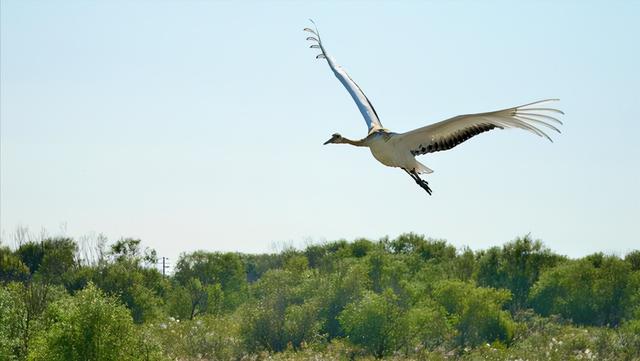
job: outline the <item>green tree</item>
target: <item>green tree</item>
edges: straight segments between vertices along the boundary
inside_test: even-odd
[[[0,310],[0,316],[8,332],[2,332],[8,336],[6,343],[0,341],[0,343],[11,345],[11,352],[16,359],[24,360],[29,351],[32,340],[35,335],[41,327],[41,321],[42,315],[50,302],[54,299],[60,296],[60,291],[47,284],[36,282],[20,283],[14,282],[2,287],[2,291],[0,295],[2,306]]]
[[[320,300],[317,293],[324,292],[321,281],[313,271],[308,270],[300,273],[285,269],[267,271],[260,280],[252,287],[255,298],[243,306],[240,311],[242,318],[241,333],[245,341],[246,346],[251,350],[258,350],[281,351],[290,346],[297,348],[302,344],[311,342],[319,338],[319,331],[322,323],[320,319]],[[299,261],[288,264],[295,270],[299,268]]]
[[[76,261],[75,257],[78,247],[74,240],[70,238],[51,238],[45,240],[42,245],[44,250],[44,255],[41,263],[37,271],[37,276],[45,282],[56,284],[63,284],[68,276],[68,274],[76,265]]]
[[[450,339],[454,335],[454,331],[450,323],[447,318],[447,313],[443,306],[428,298],[422,300],[408,310],[405,316],[406,320],[406,324],[408,328],[406,334],[407,339],[406,346],[413,346],[418,345],[429,350],[434,349]]]
[[[630,264],[631,266],[631,270],[634,271],[639,271],[640,269],[640,250],[635,250],[630,252],[625,256],[624,260]]]
[[[479,285],[487,287],[502,288],[510,290],[513,298],[509,304],[514,311],[526,307],[530,289],[538,279],[542,270],[555,266],[562,258],[554,254],[539,241],[534,241],[527,236],[505,244],[502,248],[494,247],[482,253],[478,262],[478,268],[476,279]]]
[[[224,294],[224,299],[223,303],[226,310],[233,310],[244,301],[247,295],[247,280],[245,272],[245,268],[240,257],[236,254],[232,253],[213,253],[201,251],[197,251],[190,254],[185,254],[181,256],[177,263],[174,278],[179,284],[186,286],[194,278],[198,279],[202,286],[209,286],[219,284]]]
[[[406,334],[408,330],[406,320],[402,314],[402,310],[398,307],[396,298],[391,290],[387,290],[381,294],[367,291],[362,298],[348,305],[340,315],[339,320],[349,341],[363,347],[377,357],[391,353],[403,346],[403,342],[407,339]]]
[[[19,246],[15,253],[19,256],[21,260],[28,268],[31,275],[33,275],[38,269],[41,263],[44,256],[44,248],[41,242],[26,242]]]
[[[407,233],[399,236],[391,242],[388,242],[387,248],[393,253],[398,254],[413,254],[418,255],[423,261],[434,260],[439,262],[454,259],[456,255],[456,251],[455,247],[448,245],[446,241],[440,240],[426,239],[424,236],[413,233]]]
[[[25,281],[30,275],[28,267],[23,263],[19,256],[15,254],[7,247],[0,246],[0,283],[4,283],[12,281]]]
[[[297,282],[297,277],[289,271],[281,270],[269,270],[263,276],[254,286],[255,299],[245,305],[241,313],[243,317],[242,321],[241,332],[249,349],[253,350],[266,349],[272,351],[281,351],[285,349],[288,340],[285,330],[285,313],[293,298],[293,290]]]
[[[531,303],[535,310],[543,315],[558,314],[579,324],[616,326],[624,319],[631,316],[637,301],[637,295],[640,291],[640,286],[632,273],[630,264],[612,256],[606,256],[595,254],[580,260],[568,262],[544,272],[532,290],[530,297]]]
[[[51,283],[62,284],[66,273],[76,265],[75,256],[77,249],[77,245],[72,239],[63,237],[48,238],[40,242],[34,242],[32,241],[24,243],[16,250],[16,254],[29,269],[30,274],[35,276],[46,282]]]
[[[454,326],[457,331],[457,344],[465,346],[474,346],[484,343],[498,341],[507,343],[511,341],[515,329],[515,325],[509,314],[501,309],[511,296],[508,290],[499,290],[488,288],[477,287],[472,284],[460,281],[448,280],[438,282],[433,293],[434,299],[444,307],[454,321]]]
[[[156,282],[161,282],[159,278],[153,277],[153,274],[159,275],[158,271],[154,269],[145,269],[133,262],[122,260],[112,264],[101,265],[100,268],[93,277],[93,282],[101,289],[110,295],[118,297],[124,305],[131,310],[133,318],[136,323],[141,323],[152,320],[157,319],[162,313],[161,307],[162,303],[162,299],[158,293],[152,287],[157,286]]]
[[[314,341],[320,339],[320,331],[322,323],[318,316],[320,311],[318,303],[313,299],[301,304],[291,304],[286,307],[284,317],[284,336],[288,343],[290,342],[296,348],[305,343],[309,343]]]
[[[365,256],[375,248],[375,244],[366,239],[356,239],[350,246],[352,255],[357,258],[360,258]]]
[[[347,305],[361,298],[365,291],[370,287],[371,283],[368,274],[366,265],[362,263],[356,263],[339,266],[336,271],[326,276],[326,281],[324,285],[318,288],[321,290],[319,297],[321,303],[320,310],[320,316],[324,321],[322,332],[328,334],[329,338],[332,338],[345,335],[339,321],[338,317]]]
[[[222,316],[204,315],[194,320],[169,320],[153,327],[148,328],[148,332],[158,337],[162,346],[163,353],[172,360],[238,360],[242,359],[244,351],[240,340],[238,320],[233,316],[228,315]]]
[[[33,348],[29,354],[29,360],[64,361],[83,360],[103,361],[140,360],[141,356],[136,354],[138,338],[132,319],[127,309],[114,298],[106,296],[91,283],[85,289],[79,292],[69,300],[52,304],[48,311],[49,327],[39,334]]]
[[[189,319],[192,319],[198,315],[205,314],[219,314],[223,307],[224,294],[220,285],[221,284],[207,285],[203,285],[198,278],[192,278],[184,288],[188,296],[188,315]]]
[[[0,360],[6,360],[8,361],[17,360],[22,350],[21,345],[19,332],[20,321],[16,302],[8,287],[2,286],[0,289]]]
[[[90,280],[103,291],[112,296],[118,297],[123,304],[129,308],[136,324],[158,319],[163,313],[163,299],[165,295],[166,289],[170,287],[170,282],[155,268],[156,254],[154,250],[147,248],[143,249],[140,240],[124,238],[112,245],[108,254],[108,261],[100,263],[94,270],[86,267],[79,268],[78,277],[72,278],[68,283],[68,289],[85,284]]]
[[[142,250],[141,241],[140,239],[124,238],[119,240],[110,247],[109,256],[116,262],[126,262],[134,264],[136,267],[144,264],[149,265],[154,265],[158,262],[157,254],[155,250],[147,247]]]

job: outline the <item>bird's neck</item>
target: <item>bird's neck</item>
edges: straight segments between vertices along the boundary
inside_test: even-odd
[[[342,143],[349,144],[354,146],[363,147],[367,146],[366,142],[366,138],[364,139],[358,140],[354,140],[348,139],[343,137],[342,140],[343,140]]]

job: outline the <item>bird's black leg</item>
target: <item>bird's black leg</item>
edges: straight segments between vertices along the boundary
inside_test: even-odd
[[[420,178],[418,174],[414,171],[410,171],[403,168],[412,178],[414,181],[430,195],[432,194],[432,189],[428,186],[428,182]]]

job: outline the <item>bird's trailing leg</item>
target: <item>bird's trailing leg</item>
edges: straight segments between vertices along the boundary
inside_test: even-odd
[[[414,170],[410,171],[406,169],[403,168],[404,171],[412,177],[413,180],[430,195],[432,194],[432,189],[428,186],[428,182],[420,178],[418,174]]]

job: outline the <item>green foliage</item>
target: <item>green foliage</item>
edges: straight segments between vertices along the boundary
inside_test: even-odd
[[[84,360],[106,361],[111,360],[137,360],[142,359],[136,353],[137,340],[138,336],[131,317],[127,309],[118,303],[117,299],[106,296],[90,283],[85,289],[77,293],[73,298],[52,304],[48,311],[47,320],[50,326],[40,334],[29,354],[29,360],[65,361]]]
[[[111,245],[109,254],[114,260],[116,262],[121,263],[125,262],[134,264],[136,266],[143,264],[154,265],[158,260],[157,255],[155,250],[149,248],[141,249],[141,239],[124,238]]]
[[[22,351],[19,332],[20,319],[19,318],[19,308],[16,302],[14,295],[10,292],[9,287],[2,287],[0,290],[0,360],[16,360]]]
[[[60,284],[64,283],[67,272],[71,271],[76,264],[75,257],[77,250],[77,244],[70,238],[59,237],[46,239],[41,242],[27,242],[21,245],[16,251],[16,255],[20,257],[21,261],[28,267],[30,274],[48,283]]]
[[[241,332],[249,349],[254,350],[265,349],[271,351],[282,351],[289,345],[293,347],[299,347],[304,343],[309,343],[319,337],[320,322],[318,318],[319,312],[319,304],[316,300],[313,293],[318,290],[310,285],[316,285],[317,280],[311,277],[310,273],[301,274],[286,270],[271,270],[264,274],[262,278],[256,283],[254,290],[255,300],[246,304],[241,311],[242,317]]]
[[[203,285],[198,278],[191,278],[185,286],[177,285],[171,293],[170,300],[170,314],[183,320],[188,319],[192,319],[198,315],[207,314],[221,314],[223,307],[224,293],[221,288],[220,284],[208,285]]]
[[[284,322],[284,333],[287,344],[291,343],[292,346],[298,348],[305,344],[323,339],[320,334],[321,322],[318,316],[320,311],[318,303],[314,300],[298,304],[291,304],[285,309]]]
[[[527,236],[505,244],[501,249],[497,247],[492,248],[483,253],[479,259],[476,279],[479,285],[489,287],[510,289],[512,295],[511,308],[515,311],[526,306],[530,289],[538,279],[542,271],[547,268],[552,267],[560,261],[560,257],[551,253],[540,241],[533,241]]]
[[[485,343],[498,341],[506,343],[510,342],[513,336],[515,325],[509,314],[500,308],[511,298],[510,291],[478,287],[471,284],[459,281],[442,281],[437,284],[433,294],[435,300],[442,305],[449,314],[457,331],[457,344],[464,346],[474,346]]]
[[[16,254],[15,254],[7,247],[0,247],[0,283],[4,283],[14,281],[26,281],[30,274],[29,269]]]
[[[44,257],[44,248],[42,244],[38,242],[26,242],[19,246],[15,253],[28,268],[31,275],[33,275],[38,269]]]
[[[0,360],[204,360],[290,360],[345,359],[506,360],[566,360],[571,359],[640,360],[640,252],[632,251],[623,258],[598,253],[573,261],[552,253],[539,242],[526,237],[485,251],[459,250],[445,242],[410,233],[393,239],[338,241],[312,245],[301,251],[290,247],[273,254],[253,255],[199,251],[180,256],[173,275],[164,276],[155,269],[156,253],[135,239],[125,238],[112,245],[106,257],[84,264],[77,259],[77,244],[69,238],[48,238],[41,242],[22,242],[16,250],[0,246]]]
[[[321,287],[321,292],[319,296],[321,307],[320,311],[321,317],[324,321],[322,332],[327,334],[331,338],[345,335],[337,318],[347,305],[361,298],[362,294],[370,287],[371,283],[368,276],[366,265],[362,264],[353,264],[351,265],[344,265],[337,271],[327,276],[326,281]]]
[[[63,284],[68,271],[72,270],[76,264],[75,257],[77,250],[77,245],[75,241],[69,238],[54,238],[43,241],[44,256],[36,274],[44,281],[55,284]]]
[[[361,346],[378,357],[391,353],[401,347],[406,340],[407,324],[395,296],[392,291],[388,290],[381,294],[367,291],[361,299],[348,305],[340,315],[339,320],[349,340],[354,343]]]
[[[162,301],[158,294],[153,288],[161,287],[158,280],[154,275],[160,275],[155,269],[145,269],[134,262],[131,262],[121,259],[115,263],[102,265],[92,278],[93,282],[102,290],[108,294],[119,298],[121,302],[127,306],[131,311],[133,318],[136,323],[141,323],[157,319],[162,313],[161,307]]]
[[[370,241],[366,239],[356,239],[350,246],[352,255],[357,258],[360,258],[365,256],[375,248],[374,244]]]
[[[225,310],[233,310],[245,300],[248,294],[248,290],[247,277],[245,273],[245,268],[239,255],[232,253],[211,253],[202,251],[198,251],[190,254],[185,254],[181,256],[176,265],[176,270],[174,278],[179,284],[185,286],[195,278],[204,286],[219,284],[224,295],[223,305]]]
[[[394,240],[388,243],[387,247],[392,253],[399,254],[417,254],[423,261],[434,260],[439,262],[455,258],[456,252],[455,247],[449,245],[443,240],[437,240],[427,239],[423,236],[412,233],[406,233],[408,234],[403,234]]]
[[[0,319],[2,319],[3,327],[1,333],[6,339],[0,340],[2,354],[10,351],[14,358],[19,360],[23,360],[29,352],[30,345],[34,336],[42,326],[42,322],[41,317],[48,305],[53,300],[60,297],[60,291],[47,284],[33,282],[25,283],[20,283],[15,282],[9,284],[2,288],[0,295]]]
[[[417,346],[428,350],[432,350],[450,340],[454,334],[454,330],[450,322],[447,318],[447,313],[443,306],[430,299],[424,299],[407,311],[405,316],[407,321],[406,326],[408,327],[406,335],[408,339],[407,345],[412,346]]]
[[[625,256],[624,260],[630,264],[632,272],[633,271],[640,271],[640,250],[636,250],[631,252],[630,252]]]
[[[579,324],[592,325],[618,325],[623,319],[631,317],[632,313],[638,306],[638,294],[640,290],[640,284],[636,275],[632,273],[630,264],[615,257],[608,257],[596,254],[581,260],[568,262],[544,272],[530,294],[531,303],[535,310],[543,315],[558,314]]]
[[[284,258],[282,254],[240,254],[239,257],[245,268],[246,278],[248,282],[252,283],[256,281],[267,271],[271,269],[282,268]]]
[[[194,320],[181,321],[172,318],[162,322],[149,331],[157,336],[161,343],[162,349],[167,357],[172,360],[238,360],[242,354],[242,346],[239,333],[239,322],[235,316],[223,316],[205,315]]]

